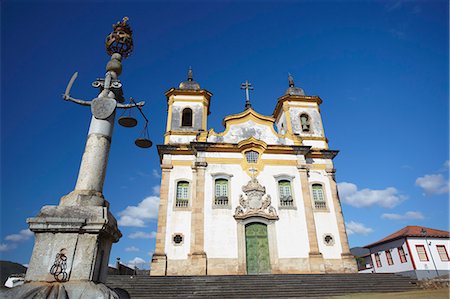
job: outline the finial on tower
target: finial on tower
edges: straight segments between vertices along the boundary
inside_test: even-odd
[[[289,72],[288,74],[288,80],[289,86],[285,93],[287,95],[291,95],[304,96],[305,94],[303,89],[298,87],[295,87],[294,79],[292,75]]]
[[[124,58],[129,56],[133,50],[132,30],[128,23],[129,18],[125,16],[122,20],[113,25],[113,31],[107,36],[105,45],[107,53],[111,56],[115,53],[120,54]]]
[[[193,80],[193,71],[191,65],[188,70],[187,81],[184,81],[179,84],[179,89],[188,90],[200,90],[200,87],[198,83]]]
[[[189,65],[188,76],[187,80],[189,81],[193,81],[193,73],[191,65],[190,67]]]
[[[288,73],[288,77],[289,87],[294,87],[295,85],[293,77],[290,73]]]

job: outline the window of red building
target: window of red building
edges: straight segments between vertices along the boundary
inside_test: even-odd
[[[397,250],[398,248],[398,252],[400,259],[401,263],[403,263],[407,262],[406,256],[404,251],[403,247],[398,247]]]

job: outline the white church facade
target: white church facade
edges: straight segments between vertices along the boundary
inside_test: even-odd
[[[294,86],[293,78],[289,76],[289,87],[284,95],[279,98],[271,116],[264,116],[253,110],[248,102],[243,112],[225,117],[223,123],[225,128],[223,132],[217,132],[207,127],[210,103],[212,94],[193,80],[191,70],[186,81],[166,92],[168,104],[168,115],[164,144],[158,146],[162,172],[156,246],[151,265],[151,275],[223,275],[252,274],[356,272],[356,263],[350,252],[334,175],[333,159],[339,152],[328,149],[328,142],[325,136],[319,107],[322,102],[319,96],[306,96],[302,89]]]

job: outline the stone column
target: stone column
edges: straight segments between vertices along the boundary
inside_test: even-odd
[[[305,215],[308,233],[308,236],[310,248],[309,256],[310,264],[310,272],[322,272],[323,268],[323,258],[321,253],[319,252],[317,236],[316,227],[313,210],[308,179],[308,170],[306,165],[302,164],[297,167],[299,172],[300,178],[305,211]]]
[[[51,294],[45,290],[55,288],[52,294],[65,294],[72,298],[114,298],[115,293],[102,284],[106,282],[109,257],[112,244],[118,241],[122,235],[117,226],[116,220],[110,212],[102,193],[114,125],[115,111],[105,119],[98,119],[92,116],[90,127],[75,189],[67,195],[62,197],[58,206],[44,206],[36,217],[26,219],[31,231],[35,233],[35,243],[25,278],[26,283],[14,293],[13,298],[22,298],[22,292],[27,297],[40,298],[37,294]],[[97,97],[115,99],[115,95],[110,89],[111,80],[116,80],[121,70],[121,55],[114,53],[107,65],[107,72],[103,89]]]
[[[162,173],[161,178],[160,197],[160,201],[158,215],[158,226],[157,230],[156,239],[155,251],[152,257],[150,276],[163,276],[167,275],[167,257],[165,253],[166,228],[167,224],[168,198],[169,189],[169,185],[171,170],[173,168],[172,164],[164,163],[164,160],[161,166]]]
[[[191,252],[189,255],[191,265],[189,271],[189,275],[207,275],[207,258],[204,249],[204,221],[205,179],[205,168],[207,167],[207,163],[199,159],[195,163],[193,169],[196,173],[195,178],[195,190],[192,191],[194,195],[192,201],[191,226]]]
[[[337,223],[342,251],[341,255],[342,259],[342,267],[344,272],[357,272],[357,267],[356,262],[353,256],[350,252],[348,243],[348,239],[345,227],[344,217],[343,216],[341,204],[339,197],[335,179],[335,168],[327,168],[326,171],[330,183],[331,189],[332,198],[336,216],[336,221]]]

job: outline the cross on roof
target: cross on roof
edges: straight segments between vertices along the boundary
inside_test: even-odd
[[[254,89],[251,83],[247,82],[249,81],[247,79],[245,82],[241,84],[241,89],[245,89],[246,93],[246,100],[245,109],[247,109],[251,108],[251,105],[249,97],[249,90],[253,90]]]

